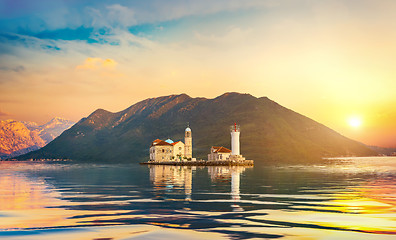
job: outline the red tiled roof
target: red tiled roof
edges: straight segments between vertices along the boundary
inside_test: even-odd
[[[229,153],[233,152],[231,150],[224,147],[220,147],[212,146],[212,149],[213,147],[215,153]]]
[[[182,141],[178,141],[171,144],[173,145],[173,146]]]
[[[164,146],[168,145],[171,146],[173,145],[169,143],[162,140],[157,139],[152,142],[152,146]]]

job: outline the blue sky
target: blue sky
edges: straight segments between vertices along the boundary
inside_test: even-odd
[[[260,1],[248,1],[244,2],[234,1],[119,1],[105,1],[101,0],[91,1],[70,1],[50,0],[46,1],[14,0],[6,1],[2,0],[0,4],[1,19],[0,24],[2,31],[6,32],[50,38],[70,40],[70,38],[83,40],[87,40],[90,34],[99,32],[106,33],[111,32],[113,28],[131,29],[133,33],[151,33],[158,27],[178,25],[185,21],[190,23],[194,21],[214,21],[232,17],[234,15],[241,15],[241,11],[250,11],[256,7],[262,5],[267,5]]]

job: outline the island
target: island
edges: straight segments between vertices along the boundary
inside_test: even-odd
[[[240,153],[240,126],[235,123],[230,127],[231,139],[231,150],[221,146],[212,146],[208,155],[208,160],[205,160],[193,158],[192,149],[192,130],[188,125],[185,131],[184,143],[181,141],[174,141],[170,139],[164,140],[156,139],[152,142],[149,150],[150,160],[147,162],[143,162],[139,164],[156,165],[164,165],[187,166],[254,166],[254,160],[246,160]]]

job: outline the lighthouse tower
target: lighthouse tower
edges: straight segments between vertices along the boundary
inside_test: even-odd
[[[184,156],[187,158],[192,158],[192,133],[190,127],[188,126],[185,130],[185,146],[184,148],[185,152]]]
[[[239,139],[240,133],[240,126],[235,123],[230,129],[231,131],[231,148],[232,152],[231,155],[240,155],[240,143]]]

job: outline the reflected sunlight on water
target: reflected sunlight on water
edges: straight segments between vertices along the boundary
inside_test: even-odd
[[[394,239],[396,234],[396,158],[349,158],[345,159],[331,159],[320,165],[269,166],[259,165],[253,168],[235,167],[148,166],[140,166],[136,164],[95,164],[0,162],[0,231],[0,239],[62,239],[79,238],[83,239],[106,238],[120,239],[145,238],[174,238],[178,239],[191,238],[227,238],[240,239],[263,238],[300,239]]]

